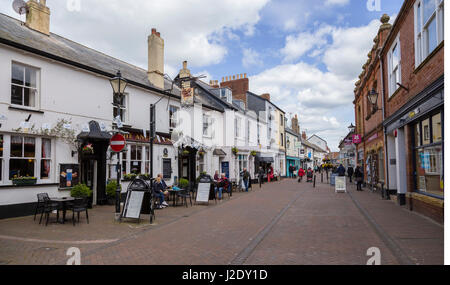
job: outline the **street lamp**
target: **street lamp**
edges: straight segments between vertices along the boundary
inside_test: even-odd
[[[356,127],[353,125],[353,122],[348,128],[350,133],[354,133]]]
[[[121,71],[118,71],[115,78],[110,79],[110,81],[114,94],[113,106],[117,107],[117,115],[120,119],[121,115],[122,100],[123,98],[125,89],[128,83],[121,75]],[[116,211],[115,209],[116,214],[116,218],[118,218],[120,214],[120,196],[121,192],[120,177],[121,172],[120,157],[120,152],[117,152],[117,165],[116,167],[117,175],[116,202],[115,200]],[[117,128],[116,133],[120,133],[120,128],[117,122],[115,127]]]
[[[373,109],[373,113],[374,113],[379,110],[378,109],[377,102],[379,93],[374,89],[372,89],[368,94],[368,98],[370,102],[372,105]]]

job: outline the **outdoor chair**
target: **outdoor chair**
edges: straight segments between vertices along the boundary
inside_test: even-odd
[[[87,224],[89,224],[89,219],[88,210],[87,199],[85,198],[81,198],[83,199],[76,199],[71,206],[72,207],[68,209],[72,211],[72,220],[74,227],[75,225],[75,213],[77,213],[78,223],[80,222],[80,212],[85,212],[86,216]]]
[[[181,190],[176,194],[178,199],[178,197],[181,198],[183,204],[184,203],[188,208],[187,198],[189,198],[191,206],[192,206],[192,200],[190,192],[192,190],[188,189],[184,189],[182,190]]]
[[[61,204],[52,202],[49,197],[44,197],[44,205],[42,210],[40,219],[39,224],[43,223],[42,222],[43,215],[45,214],[46,221],[45,225],[47,226],[49,221],[50,215],[52,213],[55,211],[57,212],[57,221],[59,221],[59,212],[61,209],[60,205]]]
[[[43,210],[44,210],[45,202],[46,200],[44,199],[49,199],[48,193],[40,193],[38,194],[37,195],[38,201],[36,205],[34,217],[34,220],[36,220],[37,213],[38,214],[42,214]]]

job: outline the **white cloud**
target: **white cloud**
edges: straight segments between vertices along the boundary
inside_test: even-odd
[[[254,50],[250,48],[244,48],[243,50],[242,65],[246,68],[248,68],[252,66],[262,66],[263,64],[263,62],[259,53]]]
[[[115,0],[81,0],[81,12],[70,12],[66,6],[66,1],[48,0],[47,4],[51,10],[51,31],[58,34],[129,62],[135,63],[143,68],[147,68],[147,37],[151,32],[151,28],[157,28],[165,42],[165,54],[166,64],[173,66],[179,66],[183,60],[188,60],[191,67],[200,67],[220,63],[227,54],[226,41],[234,35],[229,31],[242,31],[249,35],[254,33],[254,26],[260,19],[260,12],[269,0],[254,0],[250,1],[230,0],[217,1],[197,0],[186,1],[182,0],[135,0],[131,1]],[[10,1],[0,0],[2,7],[0,11],[17,17],[10,7]],[[226,31],[228,37],[217,36]]]
[[[272,101],[287,112],[297,113],[299,117],[301,128],[308,131],[308,135],[317,134],[327,139],[331,149],[336,149],[343,134],[348,132],[347,128],[351,121],[346,121],[345,118],[351,117],[353,113],[354,85],[370,50],[373,44],[373,39],[376,35],[380,24],[379,20],[374,20],[365,26],[344,28],[328,26],[319,27],[315,32],[302,32],[294,36],[287,37],[286,44],[282,52],[285,57],[285,63],[264,71],[250,78],[251,89],[259,94],[270,92]],[[316,58],[315,64],[325,65],[325,70],[300,60],[304,54]]]
[[[285,47],[280,51],[284,57],[284,62],[291,62],[296,60],[303,56],[307,52],[315,48],[315,50],[320,50],[320,48],[328,43],[327,38],[333,31],[333,27],[327,25],[320,28],[314,33],[308,32],[302,32],[296,35],[290,35],[286,37],[286,42]]]
[[[350,0],[326,0],[325,5],[333,6],[332,5],[344,6],[348,4],[349,4]]]

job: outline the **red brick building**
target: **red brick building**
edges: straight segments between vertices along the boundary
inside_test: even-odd
[[[406,0],[403,5],[381,52],[381,59],[383,63],[383,96],[385,118],[384,123],[386,146],[388,157],[386,174],[389,188],[397,190],[400,204],[407,204],[409,208],[429,216],[438,221],[443,222],[444,186],[443,164],[444,140],[443,124],[444,118],[444,40],[443,32],[444,26],[444,0]]]
[[[383,121],[384,119],[382,110],[383,102],[381,95],[374,106],[370,101],[368,95],[372,92],[381,93],[382,87],[381,72],[379,54],[392,26],[388,23],[390,19],[387,15],[383,15],[378,33],[374,40],[374,45],[368,55],[368,59],[360,76],[360,80],[356,83],[355,96],[356,134],[361,135],[362,141],[357,147],[357,162],[364,170],[364,175],[366,183],[371,184],[385,183],[384,159],[385,155],[384,148]]]
[[[391,193],[397,193],[399,205],[407,204],[408,208],[429,216],[439,222],[443,222],[444,188],[443,160],[444,144],[443,124],[444,120],[444,26],[443,22],[444,0],[405,0],[392,27],[387,23],[388,17],[383,15],[381,26],[373,48],[355,89],[355,101],[356,133],[362,134],[363,140],[358,146],[358,162],[365,167],[367,183],[373,180],[384,184]],[[369,101],[369,93],[378,99],[374,105]]]

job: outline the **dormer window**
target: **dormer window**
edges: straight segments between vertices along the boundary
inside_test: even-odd
[[[225,101],[231,104],[232,102],[232,90],[231,90],[228,88],[221,88],[220,91],[220,98]]]

